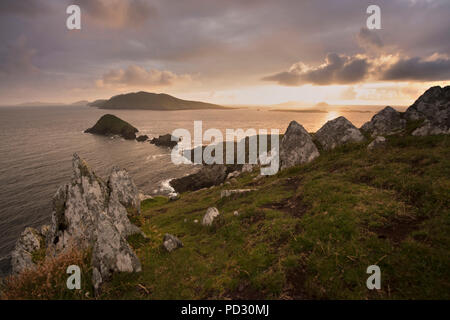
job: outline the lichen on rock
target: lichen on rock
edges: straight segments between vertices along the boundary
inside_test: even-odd
[[[31,252],[47,247],[48,254],[55,256],[74,247],[82,249],[92,249],[93,284],[96,291],[100,289],[102,282],[110,278],[113,272],[138,272],[142,269],[139,260],[126,240],[127,236],[141,232],[139,228],[130,222],[127,208],[131,208],[134,214],[140,214],[140,201],[138,189],[126,171],[115,167],[112,171],[106,183],[94,173],[78,155],[74,154],[72,162],[73,173],[70,183],[59,187],[53,198],[52,222],[50,227],[42,228],[40,233],[30,228],[26,229],[16,244],[16,249],[13,253],[13,269],[20,272],[35,265],[31,259]]]
[[[285,169],[296,165],[310,162],[319,156],[319,152],[308,132],[299,124],[295,121],[292,121],[289,125],[282,139],[280,147],[280,155],[281,169]]]
[[[349,143],[355,143],[363,141],[364,137],[358,129],[348,120],[342,116],[335,119],[329,121],[325,124],[316,132],[314,136],[315,140],[319,143],[324,150],[331,150],[339,146]]]

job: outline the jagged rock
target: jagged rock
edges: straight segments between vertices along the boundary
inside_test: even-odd
[[[232,195],[239,194],[247,193],[253,191],[257,190],[255,189],[236,189],[234,190],[222,190],[221,193],[221,198],[228,197]]]
[[[450,85],[443,88],[436,86],[430,88],[415,101],[405,112],[405,118],[411,121],[424,120],[421,126],[412,132],[412,135],[419,136],[442,134],[450,134]]]
[[[387,106],[382,110],[372,117],[370,121],[365,123],[361,128],[361,130],[369,133],[373,137],[380,135],[392,134],[404,129],[406,125],[406,121],[403,117],[401,113],[389,106]]]
[[[384,147],[386,144],[386,139],[382,136],[377,136],[367,147],[368,150],[371,150],[376,149],[382,147]]]
[[[137,137],[136,140],[136,141],[140,142],[144,142],[148,140],[149,137],[146,135],[141,135]]]
[[[180,138],[174,137],[170,134],[164,134],[166,135],[161,135],[157,138],[153,138],[150,142],[151,144],[155,144],[157,146],[162,146],[171,148],[175,147],[178,143]]]
[[[170,180],[170,184],[177,192],[181,193],[187,191],[193,191],[213,186],[219,185],[224,182],[227,176],[227,166],[220,164],[216,164],[212,165],[203,165],[201,169],[197,172],[193,174],[183,177]]]
[[[413,131],[412,134],[414,136],[424,136],[431,135],[446,134],[450,134],[450,127],[446,127],[445,125],[441,125],[435,122],[433,123],[432,121],[428,120],[424,120],[424,121],[421,126]]]
[[[439,121],[443,118],[440,117],[440,112],[444,110],[448,110],[450,107],[450,85],[443,88],[439,86],[435,86],[430,88],[415,101],[413,105],[408,108],[405,113],[405,117],[409,120],[427,119],[431,121]]]
[[[217,208],[213,207],[209,207],[211,208],[208,208],[206,213],[203,218],[202,223],[202,225],[207,226],[211,226],[215,218],[220,215],[220,214]]]
[[[36,265],[33,261],[33,253],[40,249],[45,248],[45,237],[42,233],[31,227],[27,227],[21,234],[19,238],[16,243],[15,247],[11,254],[11,260],[12,270],[13,274],[18,274],[25,270],[33,268]]]
[[[165,234],[163,241],[163,248],[169,252],[170,252],[176,249],[183,247],[183,243],[176,237],[170,234]]]
[[[98,292],[102,283],[109,280],[114,272],[139,272],[142,270],[141,265],[139,260],[123,236],[118,231],[114,224],[108,216],[100,212],[97,219],[97,226],[95,234],[96,239],[93,250],[92,255],[93,278],[92,279],[95,291]]]
[[[314,137],[324,150],[329,150],[333,149],[338,146],[348,143],[356,142],[360,142],[364,140],[364,137],[358,129],[348,120],[342,116],[335,119],[329,121],[318,130],[314,136]]]
[[[116,198],[124,207],[134,209],[138,213],[140,213],[140,202],[139,193],[138,189],[126,170],[117,167],[113,167],[108,180],[108,186],[111,191],[110,197]]]
[[[280,149],[280,155],[281,169],[285,169],[296,165],[309,162],[319,156],[317,148],[313,142],[311,137],[303,127],[295,121],[292,121],[289,125],[282,139]]]
[[[85,130],[85,133],[89,133],[103,135],[119,135],[126,139],[134,140],[136,137],[135,133],[139,131],[137,129],[127,122],[111,114],[107,114],[102,116],[92,128]]]
[[[127,236],[141,231],[129,221],[127,208],[131,210],[133,214],[138,214],[140,207],[139,193],[134,183],[126,171],[118,168],[113,168],[107,183],[97,176],[78,155],[74,154],[72,163],[73,173],[70,183],[59,187],[53,199],[52,223],[50,228],[44,226],[41,230],[41,239],[46,238],[42,243],[46,243],[47,251],[55,255],[73,247],[80,249],[92,248],[93,283],[97,293],[102,282],[110,278],[113,272],[136,272],[141,270],[140,262],[126,240]],[[37,232],[26,229],[27,240]],[[33,240],[32,249],[37,248],[37,240]],[[19,247],[24,240],[19,239],[18,243]]]

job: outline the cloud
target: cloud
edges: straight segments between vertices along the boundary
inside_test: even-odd
[[[70,3],[79,5],[83,15],[84,13],[95,22],[107,27],[115,28],[130,27],[137,27],[141,26],[152,17],[156,16],[156,9],[147,2],[142,0],[77,0]]]
[[[35,73],[39,71],[37,67],[34,66],[32,60],[36,53],[36,50],[28,47],[27,43],[27,39],[25,36],[21,36],[11,44],[6,46],[4,50],[0,51],[0,74],[3,74],[5,76],[11,76],[18,77],[23,75],[27,75]]]
[[[368,28],[364,27],[363,28],[362,27],[357,35],[357,40],[359,45],[363,48],[367,50],[371,50],[373,49],[377,50],[380,49],[384,46],[383,42],[380,37],[377,33],[376,31],[367,29]]]
[[[394,81],[429,81],[450,80],[450,57],[436,54],[426,59],[418,57],[408,58],[401,58],[397,61],[385,69],[381,76],[381,80]]]
[[[296,86],[306,84],[322,85],[339,84],[350,84],[362,81],[367,75],[370,64],[366,58],[362,56],[349,56],[339,55],[335,53],[329,53],[326,57],[325,63],[317,67],[311,67],[299,61],[290,67],[289,71],[279,73],[265,77],[261,80],[268,81],[274,81],[281,85],[290,86]]]
[[[97,87],[121,87],[125,88],[130,87],[157,87],[172,86],[184,82],[190,81],[191,77],[188,75],[178,75],[170,71],[163,71],[152,69],[146,69],[136,65],[131,65],[124,69],[118,69],[112,70],[103,75],[101,79],[97,81]]]
[[[347,88],[343,90],[340,94],[340,99],[345,100],[353,100],[357,97],[357,93],[353,86],[348,86]]]
[[[41,1],[37,0],[0,0],[0,15],[11,15],[30,16],[34,16],[38,14],[46,12],[49,9],[48,6]]]

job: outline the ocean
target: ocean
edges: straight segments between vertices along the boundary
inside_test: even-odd
[[[147,142],[143,143],[116,138],[106,137],[82,133],[85,129],[92,127],[103,114],[111,113],[130,123],[140,130],[139,134],[147,134],[150,138],[171,132],[178,128],[189,129],[193,134],[194,120],[203,120],[203,131],[210,128],[216,128],[225,133],[225,129],[279,129],[282,134],[292,119],[300,123],[309,131],[316,131],[327,121],[344,114],[357,128],[371,118],[380,107],[367,107],[365,112],[341,112],[337,109],[324,113],[306,113],[269,111],[262,108],[255,109],[162,111],[128,110],[102,110],[90,107],[72,106],[26,107],[0,107],[0,274],[5,275],[10,271],[10,261],[9,256],[20,233],[28,226],[36,227],[50,222],[51,212],[51,200],[58,186],[69,181],[71,174],[71,158],[75,152],[85,159],[93,170],[105,179],[114,164],[128,170],[143,194],[160,194],[168,191],[166,187],[168,179],[182,176],[195,170],[193,165],[175,165],[171,162],[169,149],[155,146]]]

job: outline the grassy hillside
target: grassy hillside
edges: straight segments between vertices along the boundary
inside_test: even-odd
[[[95,106],[104,109],[134,109],[157,110],[179,110],[202,109],[223,109],[226,108],[218,105],[196,101],[183,100],[166,94],[160,94],[144,92],[138,92],[136,93],[132,93],[117,95],[108,100],[97,102]]]
[[[180,200],[171,202],[161,197],[142,202],[142,216],[134,222],[140,225],[150,239],[135,236],[129,240],[142,261],[143,272],[136,274],[119,274],[106,286],[100,298],[141,299],[217,299],[233,298],[306,299],[411,299],[450,299],[450,157],[450,140],[448,136],[412,137],[389,137],[387,148],[372,152],[366,150],[367,143],[343,147],[323,154],[312,163],[292,168],[272,176],[254,180],[260,172],[246,173],[233,184],[182,194]],[[380,266],[382,274],[381,290],[369,291],[366,287],[366,268],[374,263]],[[174,234],[183,241],[184,247],[170,253],[163,251],[160,247],[164,233]],[[222,215],[210,228],[199,224],[209,206],[216,206]],[[230,198],[220,199],[220,191],[231,188],[257,188],[257,191]],[[22,292],[16,283],[13,292]],[[85,281],[84,287],[89,291],[89,287]],[[239,216],[232,214],[237,209]]]

